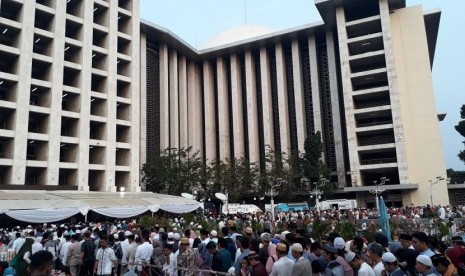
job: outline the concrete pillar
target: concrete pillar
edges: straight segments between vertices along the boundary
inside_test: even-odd
[[[256,84],[256,79],[255,62],[253,57],[251,51],[247,51],[245,54],[246,84],[247,106],[248,130],[249,152],[249,159],[251,163],[256,163],[258,166],[260,162],[259,138],[258,119],[257,97]]]
[[[140,36],[140,72],[140,116],[140,156],[139,161],[141,166],[147,162],[147,103],[146,105],[147,99],[147,46],[146,35],[142,33]],[[145,190],[145,183],[141,183],[142,187],[141,186],[142,190]]]
[[[294,92],[295,96],[296,122],[298,145],[298,149],[300,152],[304,152],[304,145],[307,131],[306,122],[305,98],[303,89],[302,70],[299,45],[299,41],[296,39],[292,41],[292,52],[293,74]]]
[[[26,1],[23,5],[23,14],[30,15],[23,18],[21,37],[21,43],[20,47],[21,53],[19,57],[18,84],[16,104],[16,116],[13,158],[12,176],[11,183],[24,185],[25,183],[27,148],[28,143],[27,139],[28,131],[29,109],[31,86],[31,79],[32,65],[31,67],[34,39],[34,25],[35,1]]]
[[[205,128],[205,156],[207,161],[213,161],[217,159],[216,144],[216,137],[215,110],[214,79],[214,75],[212,66],[209,61],[204,61],[203,65],[204,87],[204,106]]]
[[[166,44],[161,44],[159,49],[159,53],[160,63],[159,61],[160,69],[160,151],[162,151],[169,147],[170,147],[170,135],[169,102],[169,81],[168,74],[169,70],[168,61],[168,48]]]
[[[193,62],[189,62],[187,68],[188,72],[187,77],[188,84],[187,88],[188,90],[187,95],[189,104],[188,107],[188,133],[189,145],[193,147],[194,152],[199,151],[200,156],[204,155],[203,154],[203,123],[202,119],[203,109],[201,89],[201,79],[200,70],[198,66]]]
[[[244,142],[243,113],[242,93],[241,78],[241,71],[239,58],[234,53],[231,57],[231,90],[232,106],[233,124],[234,134],[233,132],[234,152],[235,158],[240,158],[245,156]]]
[[[219,57],[217,60],[217,73],[218,95],[218,109],[219,131],[219,135],[220,151],[219,155],[221,160],[230,159],[230,138],[231,136],[229,132],[229,112],[228,89],[228,77],[227,64],[223,58]]]
[[[264,141],[265,146],[269,146],[274,149],[274,136],[273,113],[272,91],[271,88],[270,63],[266,48],[262,47],[260,50],[260,58],[261,80],[263,117]]]
[[[141,108],[140,104],[141,102],[141,94],[142,88],[146,90],[146,84],[141,85],[141,82],[142,70],[145,74],[146,65],[141,67],[142,63],[140,62],[142,51],[140,51],[140,12],[139,1],[133,1],[132,18],[132,48],[131,77],[132,81],[131,100],[131,151],[130,176],[130,191],[137,192],[141,191],[140,182],[140,173],[143,163],[139,163],[140,149],[140,140],[141,130],[140,125],[142,113],[146,117],[146,108]],[[143,62],[146,63],[145,50],[144,48],[144,53]],[[146,130],[144,129],[144,134],[146,134]],[[144,147],[144,152],[147,150]]]
[[[186,148],[190,146],[188,140],[188,109],[187,86],[187,72],[186,57],[181,55],[178,59],[179,79],[179,136],[180,148]]]
[[[78,180],[78,189],[81,191],[89,191],[89,160],[90,120],[91,80],[92,57],[92,37],[87,35],[83,35],[82,40],[83,45],[82,48],[82,60],[81,83],[80,111],[79,128],[79,151]],[[84,13],[83,34],[89,34],[93,32],[93,3],[87,0],[84,4]]]
[[[339,66],[337,62],[336,63],[335,46],[332,31],[327,31],[326,36],[328,59],[330,84],[331,94],[332,114],[334,134],[334,141],[335,147],[336,161],[338,180],[338,185],[345,187],[346,177],[345,170],[342,134],[341,116],[340,111],[338,90],[337,71],[336,66]]]
[[[362,185],[361,180],[361,176],[359,168],[358,147],[356,133],[356,126],[354,114],[353,93],[351,78],[351,71],[349,61],[349,57],[350,57],[347,44],[347,36],[345,15],[343,6],[336,9],[337,28],[339,44],[339,48],[341,63],[342,86],[344,99],[345,114],[347,133],[348,151],[350,163],[351,179],[353,187]]]
[[[394,47],[393,45],[388,1],[384,0],[380,0],[379,3],[384,47],[388,81],[391,106],[392,119],[393,123],[396,148],[396,152],[400,184],[404,184],[409,183],[408,169],[405,142],[403,138],[405,136],[403,126],[402,112],[400,106],[400,98],[395,61]]]
[[[65,28],[60,28],[56,27],[55,32],[54,45],[53,49],[52,80],[56,80],[52,82],[50,111],[49,134],[48,161],[48,165],[46,183],[48,185],[59,185],[59,177],[60,147],[55,145],[60,145],[61,139],[61,109],[63,85],[62,81],[63,79],[63,70],[65,38]],[[55,26],[64,26],[66,23],[66,3],[62,1],[56,2]]]
[[[276,53],[277,82],[278,91],[279,113],[280,136],[281,146],[281,151],[290,154],[291,149],[290,136],[289,114],[288,101],[287,80],[286,67],[286,63],[282,45],[281,43],[277,44],[275,49]]]
[[[117,49],[118,41],[118,24],[117,20],[110,20],[109,24],[108,39],[109,37],[108,50],[109,69],[113,69],[113,70],[108,70],[107,85],[107,119],[106,142],[106,159],[105,163],[106,167],[105,178],[105,191],[112,192],[116,192],[117,190],[115,185],[116,145],[116,129],[117,107],[116,105],[117,101],[117,70],[114,69],[116,66],[118,47]],[[116,4],[116,0],[112,0],[114,1],[113,5],[110,5],[109,12],[109,18],[118,18],[118,9]]]
[[[196,75],[195,82],[195,105],[197,109],[196,116],[196,122],[195,126],[197,127],[197,133],[196,140],[198,144],[198,148],[200,151],[201,156],[205,156],[204,137],[205,135],[203,131],[204,126],[203,115],[204,106],[203,99],[202,75],[202,71],[201,66],[195,65],[195,77]]]
[[[169,129],[170,135],[170,148],[179,148],[179,106],[178,83],[178,63],[177,52],[174,50],[169,51],[169,52],[169,87],[170,87],[169,91],[170,97],[169,96],[170,108],[169,112],[170,116],[169,121],[170,125]]]
[[[312,97],[312,102],[314,122],[314,126],[315,132],[319,131],[323,134],[322,119],[322,113],[320,93],[319,77],[318,68],[318,64],[319,64],[317,51],[316,46],[315,36],[311,36],[308,38],[309,50],[310,69],[311,75]],[[323,159],[324,157],[324,151],[323,153]]]

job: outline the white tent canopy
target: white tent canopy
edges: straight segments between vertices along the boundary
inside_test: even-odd
[[[177,196],[158,194],[147,192],[88,192],[66,191],[34,191],[4,190],[0,192],[0,214],[4,213],[9,216],[17,220],[35,223],[53,222],[65,219],[79,213],[86,215],[90,210],[106,216],[117,218],[126,218],[139,215],[147,211],[156,212],[161,209],[168,212],[177,213],[185,213],[193,211],[200,207],[200,203],[196,201]]]

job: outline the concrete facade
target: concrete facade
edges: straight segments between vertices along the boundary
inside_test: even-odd
[[[203,147],[195,147],[207,161],[244,157],[260,165],[267,147],[284,152],[302,151],[306,136],[320,130],[324,144],[323,158],[332,171],[331,181],[337,183],[336,198],[358,198],[361,205],[374,206],[374,196],[368,192],[385,177],[390,180],[383,195],[387,203],[398,206],[412,203],[425,204],[429,202],[428,184],[432,174],[445,176],[445,169],[431,82],[431,58],[434,54],[434,44],[440,12],[424,14],[420,7],[407,8],[398,0],[348,1],[320,0],[316,4],[325,22],[262,35],[258,39],[244,35],[244,40],[219,44],[217,38],[214,45],[206,45],[200,51],[179,40],[175,35],[148,22],[142,22],[142,31],[155,45],[164,45],[192,62],[202,73],[201,88],[188,83],[188,93],[200,93],[203,100],[202,115]],[[445,187],[435,187],[435,204],[448,202]],[[433,148],[436,159],[433,163],[420,153],[429,154]],[[422,70],[412,70],[421,59]],[[246,27],[235,29],[238,33],[247,31]],[[412,99],[422,98],[420,105]],[[192,106],[189,100],[187,111]],[[414,47],[420,49],[413,54]],[[179,114],[185,112],[180,107]]]
[[[78,1],[39,1],[0,1],[0,27],[2,31],[0,46],[0,58],[3,63],[0,69],[0,106],[3,126],[0,132],[0,140],[2,152],[0,189],[40,189],[94,191],[116,191],[123,187],[128,191],[140,191],[139,166],[140,116],[140,21],[138,1]]]

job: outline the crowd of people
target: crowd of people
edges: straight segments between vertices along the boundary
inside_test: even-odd
[[[217,275],[258,276],[317,275],[340,276],[367,275],[381,276],[420,275],[465,275],[465,244],[462,236],[454,236],[450,245],[422,231],[402,232],[391,241],[381,231],[369,238],[357,234],[345,239],[332,229],[320,239],[313,235],[311,226],[315,221],[361,219],[370,218],[367,210],[357,210],[342,212],[331,210],[318,213],[292,212],[277,214],[277,220],[287,225],[286,230],[278,232],[276,225],[271,223],[269,214],[240,214],[225,216],[207,217],[201,216],[189,222],[183,216],[172,216],[155,221],[153,225],[143,226],[137,220],[113,222],[46,224],[0,229],[1,275],[126,275]],[[390,215],[409,219],[434,214],[440,221],[460,217],[464,210],[450,207],[424,208],[389,209]]]

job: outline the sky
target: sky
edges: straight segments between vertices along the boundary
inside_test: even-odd
[[[277,31],[322,20],[314,4],[314,0],[169,0],[140,0],[141,17],[149,21],[168,29],[195,48],[199,48],[206,43],[208,39],[225,30],[245,24],[265,26]],[[465,164],[458,159],[457,155],[459,151],[464,149],[463,138],[455,131],[454,126],[460,121],[460,108],[465,102],[465,46],[465,14],[465,0],[407,0],[407,6],[422,5],[425,11],[440,8],[442,12],[433,68],[433,81],[435,93],[437,113],[448,113],[445,119],[441,124],[441,130],[446,166],[455,170],[465,170]]]

